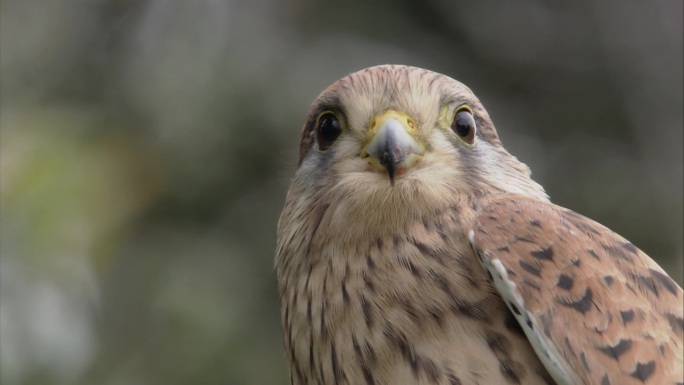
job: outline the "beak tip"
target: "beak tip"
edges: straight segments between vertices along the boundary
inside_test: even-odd
[[[389,163],[386,167],[387,173],[390,181],[390,185],[393,187],[395,183],[396,169],[394,164],[393,163]]]

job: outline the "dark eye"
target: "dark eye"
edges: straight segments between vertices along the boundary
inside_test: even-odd
[[[323,151],[328,149],[335,141],[341,133],[341,129],[339,121],[334,113],[328,111],[321,114],[318,119],[316,128],[317,132],[316,136],[319,147],[319,149]]]
[[[466,107],[462,107],[456,114],[452,123],[452,129],[465,143],[469,144],[473,144],[475,140],[476,128],[476,124],[470,109]]]

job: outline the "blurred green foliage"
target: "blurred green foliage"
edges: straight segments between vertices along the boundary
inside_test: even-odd
[[[299,129],[307,106],[323,88],[345,74],[372,65],[390,63],[417,65],[445,73],[468,84],[485,103],[510,151],[528,164],[554,201],[594,218],[624,235],[656,259],[681,285],[683,245],[682,1],[593,2],[588,0],[560,3],[527,0],[513,3],[434,1],[323,2],[259,0],[255,1],[3,0],[0,4],[0,379],[3,384],[286,384],[275,279],[272,267],[276,223],[296,158]]]

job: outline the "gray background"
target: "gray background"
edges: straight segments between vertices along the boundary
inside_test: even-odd
[[[367,66],[388,63],[417,65],[445,73],[469,85],[486,105],[507,148],[532,168],[534,177],[544,185],[554,201],[608,225],[654,257],[678,282],[682,283],[683,230],[682,1],[541,1],[491,2],[422,1],[331,2],[258,0],[254,1],[2,0],[0,7],[0,136],[0,231],[0,379],[3,384],[284,384],[286,380],[273,263],[276,223],[296,160],[298,137],[306,108],[322,89],[340,77]]]

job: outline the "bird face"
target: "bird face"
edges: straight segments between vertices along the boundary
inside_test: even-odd
[[[352,201],[348,204],[385,205],[405,209],[406,202],[413,206],[425,204],[438,207],[455,194],[480,194],[490,190],[515,192],[547,199],[542,188],[529,178],[529,170],[502,147],[490,118],[475,95],[464,85],[446,76],[418,68],[402,66],[377,66],[349,75],[330,86],[314,102],[307,117],[300,144],[300,167],[295,178],[301,186],[319,191],[322,200],[327,195],[333,202]]]

